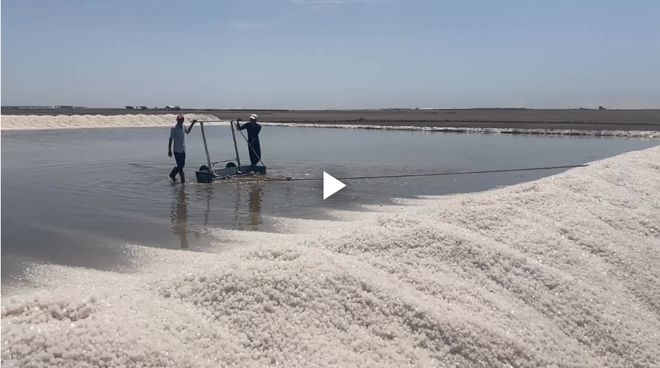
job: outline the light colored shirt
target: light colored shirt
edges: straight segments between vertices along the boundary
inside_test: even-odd
[[[185,133],[184,129],[183,124],[180,126],[175,126],[171,128],[170,138],[173,140],[173,152],[180,153],[185,153]]]

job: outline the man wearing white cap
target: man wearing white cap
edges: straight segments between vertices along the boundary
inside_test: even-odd
[[[251,114],[249,122],[242,125],[239,124],[240,119],[237,119],[236,123],[238,130],[247,130],[248,134],[248,147],[250,158],[252,168],[254,169],[261,160],[261,152],[259,138],[258,136],[262,127],[257,123],[257,114]]]

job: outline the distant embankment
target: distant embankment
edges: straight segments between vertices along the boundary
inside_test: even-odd
[[[260,121],[279,124],[311,126],[348,126],[356,128],[403,129],[421,128],[439,131],[541,134],[618,135],[629,135],[640,136],[657,135],[660,130],[660,109],[644,110],[587,110],[483,109],[415,109],[349,110],[248,110],[186,109],[179,111],[155,110],[98,109],[82,108],[62,109],[2,108],[2,129],[50,129],[92,127],[145,126],[170,125],[175,114],[184,113],[188,119],[224,120],[245,119],[252,113],[259,114]],[[621,132],[638,132],[634,134],[621,134]]]

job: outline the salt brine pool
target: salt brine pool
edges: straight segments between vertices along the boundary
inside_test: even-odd
[[[234,181],[205,184],[194,183],[194,170],[205,162],[200,131],[196,126],[186,142],[188,152],[186,172],[189,183],[173,185],[167,176],[174,163],[166,154],[169,128],[115,128],[2,132],[2,285],[18,281],[29,263],[49,263],[105,269],[119,269],[126,258],[121,246],[128,243],[154,247],[203,251],[213,239],[206,231],[213,228],[278,232],[276,217],[328,219],[328,210],[360,211],[364,204],[387,205],[397,198],[479,191],[531,180],[554,174],[561,170],[549,170],[435,177],[422,177],[347,181],[348,187],[323,202],[321,181]],[[271,177],[320,178],[322,170],[339,177],[484,170],[579,164],[657,145],[655,140],[585,137],[464,134],[349,129],[297,128],[265,126],[261,134],[263,157]],[[235,155],[228,126],[208,126],[207,131],[212,160],[230,159]],[[245,162],[248,158],[245,142],[238,142]]]

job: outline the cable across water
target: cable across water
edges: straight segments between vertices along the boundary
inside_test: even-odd
[[[432,173],[391,174],[387,175],[361,176],[335,177],[339,180],[359,180],[380,179],[397,178],[420,177],[445,176],[477,174],[514,172],[548,170],[577,168],[589,166],[586,164],[577,164],[575,165],[547,166],[541,167],[518,168],[508,169],[483,170],[471,171],[446,172]],[[287,177],[285,178],[270,178],[264,179],[270,181],[322,181],[322,178],[297,178]]]

